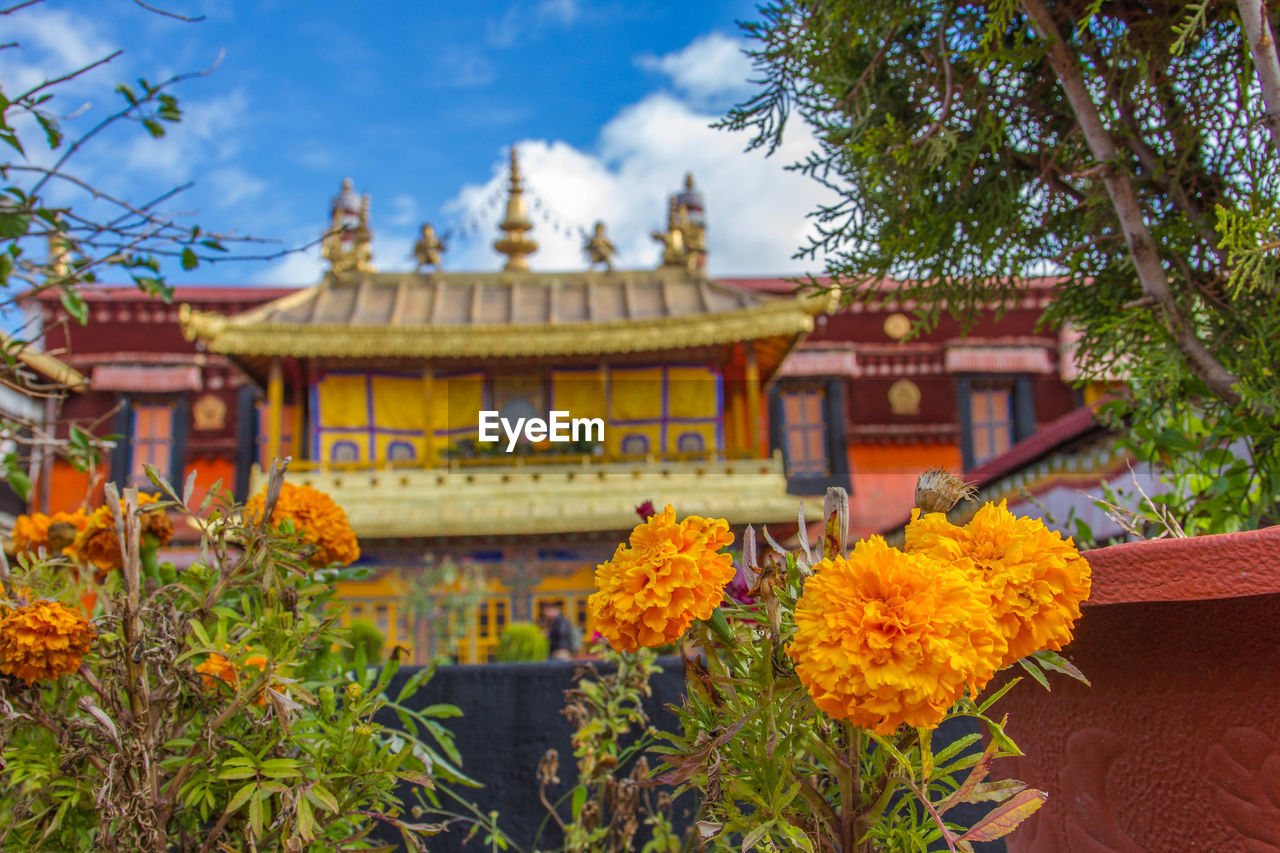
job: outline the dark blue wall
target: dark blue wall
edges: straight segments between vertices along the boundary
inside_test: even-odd
[[[566,661],[535,664],[495,664],[441,667],[429,683],[406,703],[416,708],[435,703],[452,703],[460,708],[464,716],[443,721],[454,734],[463,759],[463,771],[486,785],[481,789],[459,789],[483,811],[498,810],[500,825],[522,849],[530,850],[536,832],[547,813],[537,796],[536,767],[547,749],[554,747],[560,752],[559,789],[549,792],[552,800],[575,787],[576,779],[570,741],[571,726],[562,714],[564,690],[571,688],[574,665]],[[684,688],[682,668],[678,658],[663,658],[663,671],[651,680],[653,695],[645,707],[657,729],[673,730],[677,719],[663,706],[682,702]],[[466,827],[429,840],[431,853],[471,853],[484,850],[478,838],[463,847]],[[958,719],[934,736],[935,749],[970,730]],[[688,793],[676,801],[677,817],[689,821],[697,805]],[[387,692],[396,696],[401,684],[418,668],[405,667],[398,672]],[[551,823],[538,844],[543,849],[554,849],[560,840]],[[974,845],[983,853],[1005,853],[1003,842]],[[398,840],[398,833],[382,834],[388,842]],[[951,812],[957,821],[977,819]],[[398,725],[393,715],[387,716],[386,725]]]

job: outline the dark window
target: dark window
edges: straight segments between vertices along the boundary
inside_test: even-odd
[[[701,434],[689,432],[681,434],[677,441],[677,452],[699,452],[704,450],[704,440]]]
[[[827,451],[828,441],[826,418],[826,394],[822,388],[782,391],[783,445],[788,477],[822,477],[831,474]]]
[[[413,461],[415,458],[415,449],[412,444],[402,441],[394,441],[389,444],[388,449],[388,460],[392,462],[407,461]]]
[[[1008,387],[974,387],[969,392],[969,427],[972,446],[972,465],[977,466],[1007,451],[1014,442],[1013,391]]]
[[[351,462],[356,462],[360,461],[360,453],[359,448],[354,442],[348,441],[340,441],[334,443],[331,448],[331,461],[336,463]]]
[[[173,450],[174,406],[173,402],[135,404],[132,413],[130,483],[146,487],[150,482],[143,467],[149,463],[163,475],[171,476],[170,467]]]
[[[624,455],[636,455],[648,453],[649,448],[649,440],[645,435],[626,435],[621,442],[621,453]]]
[[[840,487],[852,492],[848,463],[844,380],[832,378],[813,378],[775,386],[770,392],[770,440],[773,450],[782,452],[789,493],[799,495],[820,495],[829,487]]]

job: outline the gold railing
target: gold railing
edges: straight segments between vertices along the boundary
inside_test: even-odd
[[[659,465],[665,463],[720,462],[766,458],[747,450],[729,450],[725,451],[700,451],[636,454],[605,454],[583,453],[564,454],[542,453],[529,454],[501,453],[490,455],[467,457],[454,457],[434,462],[426,459],[393,461],[384,459],[368,461],[338,462],[319,460],[292,460],[289,465],[289,471],[301,473],[384,472],[413,471],[453,471],[475,468],[518,468],[563,465],[585,466],[619,464]]]
[[[553,534],[628,529],[636,523],[635,506],[650,499],[658,509],[670,502],[679,513],[727,518],[732,523],[773,523],[796,519],[797,499],[787,494],[781,455],[764,458],[731,458],[725,454],[702,453],[610,459],[588,455],[570,458],[570,464],[534,464],[529,459],[445,466],[406,465],[375,467],[367,465],[291,466],[286,479],[295,484],[311,486],[329,494],[347,511],[358,537],[403,538],[496,535]],[[255,470],[254,490],[261,488],[266,478]],[[818,504],[807,509],[817,514]]]

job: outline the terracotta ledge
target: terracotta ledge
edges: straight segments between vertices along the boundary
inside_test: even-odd
[[[1253,531],[1178,539],[1166,539],[1127,543],[1084,552],[1092,570],[1093,593],[1086,605],[1102,605],[1140,602],[1183,601],[1233,598],[1265,594],[1280,593],[1280,525]]]

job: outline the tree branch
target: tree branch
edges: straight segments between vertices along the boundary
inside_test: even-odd
[[[1234,406],[1242,400],[1234,386],[1240,382],[1202,343],[1178,306],[1162,265],[1156,244],[1144,217],[1140,202],[1128,176],[1121,170],[1119,151],[1099,112],[1080,70],[1074,61],[1052,15],[1042,0],[1021,0],[1021,5],[1048,48],[1048,60],[1062,86],[1093,157],[1103,168],[1102,179],[1122,229],[1143,291],[1153,298],[1169,332],[1193,373],[1203,380],[1215,395]]]
[[[1273,145],[1280,155],[1280,57],[1277,53],[1276,41],[1268,19],[1265,0],[1238,0],[1238,6],[1247,43],[1252,56],[1261,88],[1266,111],[1264,122],[1269,129]]]

